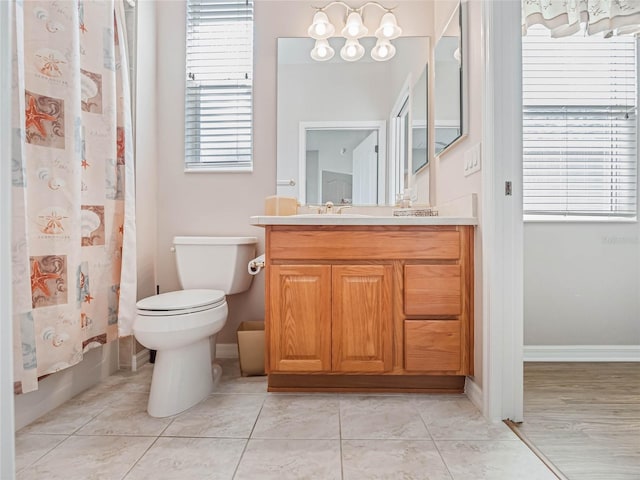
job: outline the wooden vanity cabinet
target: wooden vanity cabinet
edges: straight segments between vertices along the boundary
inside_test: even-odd
[[[465,375],[472,374],[473,226],[266,226],[266,360],[270,391],[462,391]]]

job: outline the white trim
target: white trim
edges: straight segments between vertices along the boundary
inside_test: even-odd
[[[524,347],[524,362],[640,362],[640,345],[529,345]]]
[[[308,129],[319,130],[334,130],[338,129],[347,130],[378,130],[378,205],[386,205],[385,196],[385,175],[387,158],[386,157],[387,144],[386,143],[386,122],[383,120],[344,121],[336,120],[334,121],[303,121],[299,122],[299,139],[298,143],[299,147],[298,162],[298,196],[299,202],[303,205],[307,205],[306,196],[306,132]]]
[[[3,107],[0,113],[0,309],[0,445],[0,479],[14,479],[15,465],[13,367],[12,299],[11,254],[11,134],[12,74],[11,49],[12,27],[10,11],[13,2],[0,2],[0,63],[3,67],[0,72],[0,96]]]
[[[409,180],[409,185],[404,185],[404,162],[402,157],[403,149],[402,141],[399,137],[398,132],[398,125],[400,121],[400,117],[405,109],[408,113],[409,125],[411,125],[412,115],[411,109],[412,85],[412,76],[410,73],[405,80],[394,103],[389,115],[389,157],[388,166],[385,170],[387,175],[382,174],[388,178],[385,194],[387,198],[386,204],[395,205],[396,194],[403,192],[404,188],[412,187],[414,176],[411,172],[407,172]],[[411,149],[409,152],[410,157],[407,168],[411,169],[413,162]],[[412,142],[412,130],[409,128],[410,133],[409,144]]]
[[[238,351],[238,347],[237,343],[231,343],[227,344],[216,344],[216,358],[233,359],[239,358]]]
[[[465,382],[465,393],[471,402],[481,411],[485,410],[484,409],[483,400],[484,402],[483,393],[481,388],[471,377],[466,377]]]
[[[523,419],[523,385],[522,358],[523,336],[523,268],[522,175],[522,116],[521,61],[520,2],[482,2],[483,74],[483,164],[482,175],[483,215],[481,228],[483,273],[482,370],[483,414],[490,420],[510,419],[517,422]],[[505,184],[507,180],[512,182],[513,196],[505,196]]]
[[[135,372],[142,366],[150,361],[150,350],[146,348],[131,356],[132,363],[131,368],[131,372]]]

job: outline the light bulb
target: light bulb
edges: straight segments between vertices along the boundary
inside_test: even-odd
[[[368,33],[368,29],[363,23],[362,17],[358,11],[351,11],[346,19],[345,26],[342,31],[342,36],[348,39],[355,39],[360,38],[364,36]]]
[[[325,39],[332,36],[335,31],[335,27],[331,24],[325,12],[320,10],[321,11],[317,11],[313,18],[312,24],[308,27],[308,35],[316,40]]]
[[[398,25],[395,16],[392,12],[388,11],[388,12],[384,14],[381,20],[379,28],[375,31],[375,36],[383,39],[392,40],[399,37],[402,33],[402,29]]]
[[[326,61],[330,59],[334,56],[335,51],[331,46],[326,39],[320,39],[322,40],[317,40],[313,49],[310,53],[312,59],[316,61]]]
[[[327,27],[325,23],[318,23],[315,27],[315,31],[318,36],[324,36],[327,31]]]
[[[391,44],[389,40],[385,39],[379,38],[376,43],[375,47],[371,50],[371,56],[374,60],[379,61],[386,61],[394,57],[396,51],[395,47]]]
[[[348,45],[346,52],[348,57],[354,57],[356,53],[356,47],[352,45],[350,45],[349,47]]]

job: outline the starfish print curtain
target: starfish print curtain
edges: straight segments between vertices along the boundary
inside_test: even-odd
[[[580,31],[581,23],[586,23],[586,33],[590,35],[603,32],[607,35],[640,34],[640,0],[522,0],[522,14],[523,36],[528,26],[541,24],[547,27],[551,32],[551,37],[562,37],[572,35]]]
[[[12,245],[14,334],[14,387],[16,394],[37,390],[39,378],[79,363],[88,350],[129,334],[135,313],[135,240],[132,132],[124,16],[121,0],[65,0],[61,1],[16,1],[13,7],[14,24],[12,169],[13,233]]]

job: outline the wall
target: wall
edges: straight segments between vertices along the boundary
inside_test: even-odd
[[[157,225],[158,213],[157,209],[158,165],[157,120],[163,104],[157,102],[156,61],[156,25],[157,3],[148,1],[137,2],[138,16],[137,41],[138,48],[136,58],[137,71],[136,82],[136,143],[135,147],[136,159],[136,202],[138,299],[155,294],[156,281],[155,260],[157,249]]]
[[[158,50],[158,92],[159,104],[158,127],[158,231],[157,278],[162,292],[179,288],[173,255],[169,252],[172,237],[176,235],[256,235],[260,241],[259,252],[264,249],[263,230],[249,225],[249,216],[263,213],[265,197],[276,192],[276,101],[277,37],[304,37],[312,18],[314,1],[285,1],[257,0],[255,4],[254,61],[254,169],[252,173],[225,173],[187,174],[183,172],[184,76],[185,13],[183,1],[158,2]],[[220,343],[234,343],[237,326],[243,320],[264,318],[264,275],[260,274],[255,279],[249,292],[230,297],[229,302],[230,312],[227,324],[216,340]],[[409,1],[398,1],[397,18],[406,35],[429,35],[428,23],[431,16],[431,4],[427,2]],[[333,7],[330,16],[340,13],[340,7]],[[371,8],[371,18],[380,14]]]
[[[529,222],[524,225],[524,345],[640,345],[640,224],[600,223],[537,223]]]
[[[466,85],[468,101],[465,105],[466,127],[466,135],[449,149],[438,157],[432,157],[429,176],[430,203],[434,205],[442,204],[470,194],[477,194],[477,203],[479,225],[476,229],[475,240],[475,264],[474,307],[475,381],[482,386],[482,293],[482,206],[481,202],[482,180],[481,172],[466,177],[463,175],[464,153],[482,141],[482,123],[483,71],[484,73],[481,30],[482,24],[482,13],[481,0],[472,0],[467,3],[466,21],[468,34],[463,46],[467,79]],[[453,1],[436,1],[434,8],[434,47],[457,3]],[[419,184],[425,181],[426,172],[419,172],[414,181]],[[429,85],[435,85],[434,70],[430,69]],[[431,121],[429,138],[434,138],[433,121]],[[434,105],[433,90],[432,89],[429,105]]]

